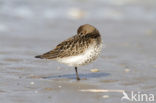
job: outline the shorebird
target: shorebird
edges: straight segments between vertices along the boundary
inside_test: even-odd
[[[94,26],[87,24],[83,24],[85,25],[81,25],[77,30],[77,34],[70,38],[64,41],[59,44],[52,50],[42,55],[35,56],[35,58],[46,59],[50,59],[58,61],[58,62],[63,63],[69,66],[75,67],[76,76],[77,80],[80,80],[78,73],[77,67],[90,63],[96,59],[100,53],[102,48],[102,40],[99,32]]]

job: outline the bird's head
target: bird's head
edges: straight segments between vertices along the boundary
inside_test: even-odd
[[[89,24],[85,24],[83,25],[82,25],[78,28],[77,33],[79,35],[85,35],[91,33],[99,34],[99,31],[93,26]]]

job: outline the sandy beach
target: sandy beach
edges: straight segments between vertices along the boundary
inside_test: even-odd
[[[62,0],[61,3],[56,0],[11,0],[13,1],[5,0],[0,2],[0,79],[0,103],[123,103],[121,100],[124,90],[129,96],[132,91],[143,93],[156,95],[156,28],[156,0],[100,0],[92,1],[86,0]],[[84,66],[78,68],[79,74],[82,79],[81,81],[75,81],[75,72],[73,68],[51,60],[40,60],[33,57],[48,51],[54,48],[60,42],[76,34],[77,27],[87,23],[91,24],[98,28],[102,36],[103,42],[103,49],[99,58],[91,64]],[[132,101],[124,100],[124,103],[138,103],[137,101]],[[92,69],[96,69],[99,71],[92,71]]]

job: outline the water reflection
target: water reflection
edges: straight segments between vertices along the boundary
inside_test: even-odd
[[[82,73],[79,74],[80,78],[96,78],[105,77],[111,75],[109,73],[99,72],[97,73],[92,73],[80,74]],[[62,78],[75,79],[76,78],[75,74],[66,74],[62,75],[57,75],[53,76],[41,77],[44,79],[51,79]]]

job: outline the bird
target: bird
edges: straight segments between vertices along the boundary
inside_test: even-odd
[[[78,74],[78,67],[89,64],[90,63],[97,59],[100,53],[101,53],[102,47],[102,39],[100,34],[98,30],[93,26],[89,24],[83,24],[85,25],[81,25],[77,30],[77,34],[65,40],[59,44],[52,50],[41,55],[38,55],[34,57],[36,58],[45,59],[49,59],[54,60],[67,65],[75,68],[76,78],[78,80],[80,80],[80,78]]]

